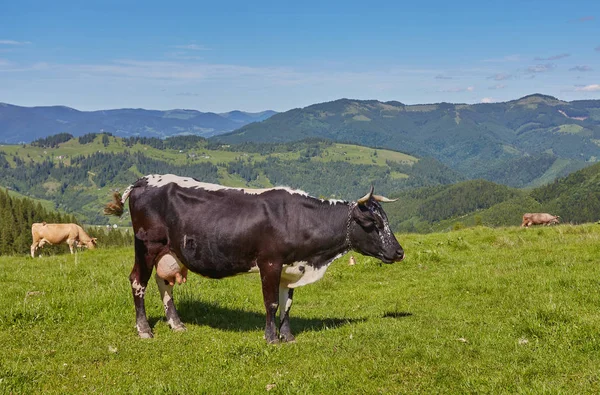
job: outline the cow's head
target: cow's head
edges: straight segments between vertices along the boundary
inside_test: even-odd
[[[390,228],[388,219],[380,203],[395,201],[373,194],[374,189],[371,187],[370,192],[352,205],[348,220],[347,239],[351,247],[362,254],[375,257],[386,263],[390,263],[401,261],[404,257],[404,252]]]
[[[97,244],[97,238],[90,238],[90,239],[86,241],[82,241],[82,244],[86,247],[91,250],[95,249]]]

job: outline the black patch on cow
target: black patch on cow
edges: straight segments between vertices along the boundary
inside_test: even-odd
[[[189,237],[185,237],[184,239],[184,243],[183,248],[189,250],[191,250],[195,252],[197,245],[196,247],[196,243],[194,239]]]
[[[138,179],[133,185],[134,188],[141,187],[146,187],[148,184],[148,179],[145,177],[141,177],[143,178]]]
[[[300,272],[304,273],[305,271],[305,267],[301,265],[298,267],[298,268]]]

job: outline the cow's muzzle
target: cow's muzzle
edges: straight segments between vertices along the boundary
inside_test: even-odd
[[[395,262],[399,262],[403,260],[405,255],[403,250],[404,249],[400,248],[398,250],[393,253],[393,255],[389,256],[385,254],[383,254],[379,257],[382,262],[387,264],[391,264]]]

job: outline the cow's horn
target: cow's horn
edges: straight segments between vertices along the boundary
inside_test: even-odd
[[[398,200],[399,199],[390,199],[386,197],[378,195],[373,195],[373,197],[376,201],[380,202],[384,202],[386,203],[390,202],[394,202]]]
[[[367,194],[363,197],[357,200],[357,203],[360,204],[364,204],[370,199],[373,194],[374,188],[375,187],[371,186],[370,189],[369,193]]]

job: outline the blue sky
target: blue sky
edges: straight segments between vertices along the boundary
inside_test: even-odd
[[[0,101],[23,106],[64,105],[82,110],[121,108],[173,109],[180,108],[219,112],[234,110],[259,111],[270,109],[282,111],[341,98],[395,100],[408,104],[441,102],[468,103],[507,101],[534,93],[550,94],[564,100],[600,99],[600,1],[473,1],[381,2],[329,1],[276,2],[226,1],[194,2],[66,1],[3,1],[0,7]]]

